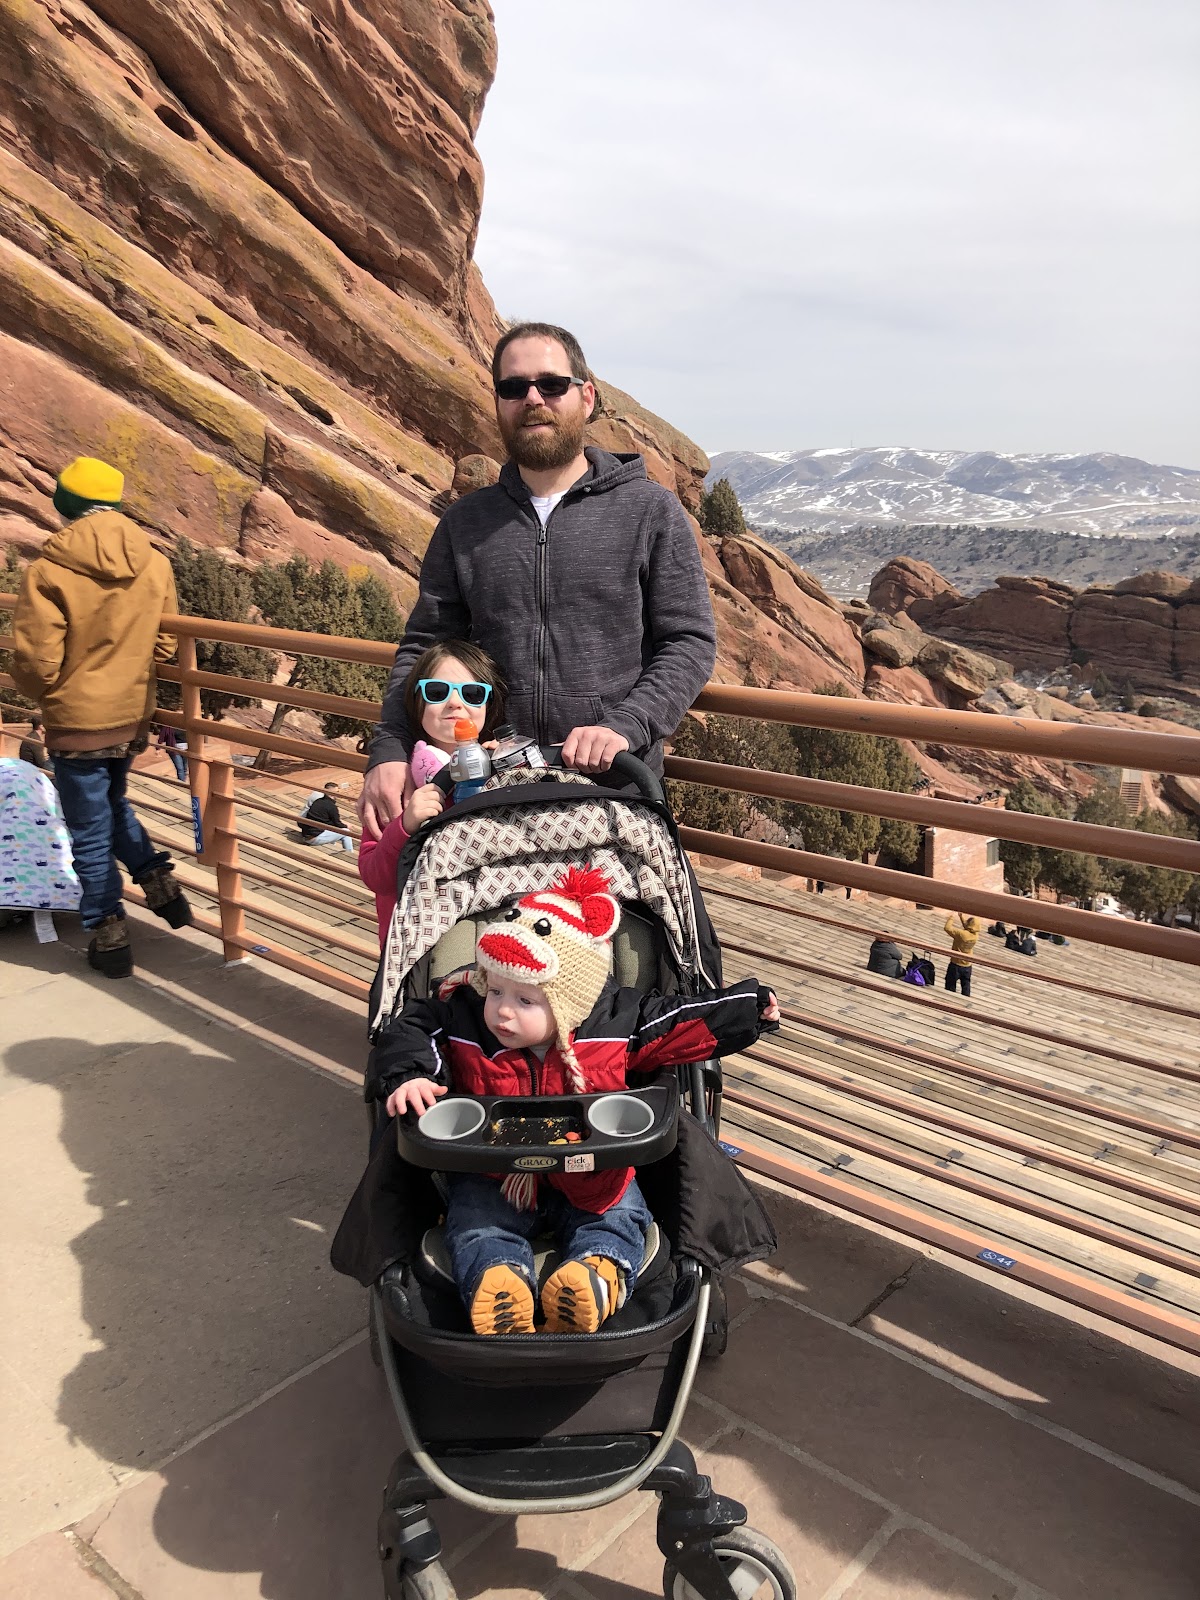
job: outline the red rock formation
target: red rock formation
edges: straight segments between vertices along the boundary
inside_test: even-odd
[[[1200,699],[1200,585],[1173,574],[1148,571],[1114,585],[1078,591],[1063,583],[1039,577],[1001,576],[993,587],[968,598],[911,601],[907,614],[936,636],[1007,658],[1020,670],[1052,671],[1078,661],[1118,683],[1131,682],[1140,692]],[[896,596],[896,583],[890,583],[889,593]]]
[[[1073,648],[1081,652],[1088,662],[1103,669],[1108,675],[1132,679],[1139,688],[1169,690],[1173,685],[1174,607],[1166,601],[1137,593],[1118,593],[1094,587],[1079,594],[1070,617],[1070,637]]]
[[[905,556],[891,558],[874,577],[868,596],[868,606],[886,615],[906,614],[912,611],[914,602],[940,603],[943,597],[959,599],[962,593],[938,572],[931,564]]]
[[[950,696],[947,690],[936,684],[912,666],[892,666],[877,660],[871,662],[867,670],[864,691],[867,698],[898,704],[921,705],[945,709],[949,705]]]
[[[865,671],[862,649],[855,631],[845,619],[839,606],[829,597],[819,583],[774,547],[749,536],[720,540],[719,563],[729,584],[757,610],[778,625],[780,633],[771,686],[813,688],[840,681],[857,692],[861,689]]]
[[[471,262],[483,178],[472,138],[495,64],[495,37],[486,0],[381,7],[358,0],[317,0],[303,7],[247,0],[233,9],[216,0],[34,0],[0,9],[0,330],[5,388],[0,416],[0,511],[22,518],[3,531],[32,546],[49,521],[40,488],[20,487],[26,468],[46,476],[80,450],[108,455],[127,471],[132,511],[161,534],[236,548],[252,499],[268,487],[301,516],[414,571],[433,524],[432,503],[450,489],[458,459],[501,455],[485,358],[498,329],[494,308]],[[601,442],[645,450],[650,471],[695,504],[708,460],[690,441],[616,390],[607,388]]]

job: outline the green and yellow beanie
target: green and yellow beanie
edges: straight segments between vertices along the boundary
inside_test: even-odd
[[[123,494],[124,476],[119,470],[96,458],[77,457],[58,476],[53,502],[56,510],[67,519],[73,519],[98,506],[116,509],[120,505]]]

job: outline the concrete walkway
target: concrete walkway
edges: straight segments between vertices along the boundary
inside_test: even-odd
[[[357,1600],[380,1593],[373,1532],[382,1483],[398,1446],[397,1430],[365,1345],[363,1293],[328,1269],[328,1239],[361,1166],[364,1123],[353,1078],[362,1060],[359,1009],[256,966],[223,970],[211,942],[136,916],[139,977],[116,985],[91,976],[72,937],[38,948],[28,928],[0,933],[1,1291],[0,1600]],[[751,1522],[785,1547],[806,1600],[1194,1600],[1200,1589],[1200,1364],[941,1260],[931,1253],[772,1191],[782,1250],[731,1286],[736,1323],[727,1358],[705,1369],[686,1430],[719,1488],[748,1502]],[[459,1595],[614,1600],[662,1592],[652,1500],[640,1496],[589,1516],[495,1521],[450,1506],[434,1508]]]

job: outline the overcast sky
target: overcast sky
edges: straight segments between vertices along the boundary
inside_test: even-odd
[[[1115,451],[1200,468],[1200,6],[1193,0],[648,0],[494,0],[501,61],[478,136],[487,183],[477,257],[501,315],[558,321],[577,332],[593,366],[708,449],[776,450],[848,444],[1029,451]]]

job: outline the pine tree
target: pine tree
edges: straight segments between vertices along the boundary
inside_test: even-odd
[[[710,716],[705,724],[689,716],[673,738],[672,755],[759,770],[790,772],[794,770],[791,746],[786,729],[779,725],[732,717]],[[757,816],[780,822],[791,808],[783,803],[706,786],[670,780],[667,787],[673,813],[686,825],[743,838]]]
[[[1089,902],[1104,889],[1105,883],[1100,861],[1093,855],[1076,852],[1042,850],[1042,882],[1051,887],[1059,901],[1066,898],[1082,903]]]
[[[1185,871],[1136,863],[1122,863],[1120,870],[1120,899],[1139,918],[1163,917],[1172,912],[1188,898],[1196,883],[1195,876]],[[1162,836],[1191,837],[1193,831],[1181,817],[1165,817],[1154,811],[1147,811],[1137,815],[1136,826],[1140,832]]]
[[[999,843],[999,853],[1004,866],[1006,883],[1010,890],[1025,894],[1033,894],[1039,884],[1045,865],[1041,848],[1024,842],[1001,839]],[[1022,777],[1007,793],[1005,804],[1007,810],[1028,814],[1046,816],[1060,814],[1054,802],[1042,795],[1028,779]]]
[[[747,531],[741,506],[736,493],[727,478],[723,477],[716,482],[711,490],[702,494],[698,518],[704,532],[713,535],[743,535]]]
[[[245,570],[227,563],[216,551],[207,548],[195,549],[187,539],[180,539],[169,556],[175,579],[180,614],[241,623],[246,622],[254,599],[250,576]],[[278,661],[273,652],[251,647],[201,639],[197,641],[197,665],[200,670],[237,677],[271,681]],[[201,708],[205,715],[219,720],[229,708],[260,704],[256,698],[201,689]],[[180,686],[160,679],[158,687],[158,702],[167,709],[178,709],[181,703]]]
[[[329,559],[318,568],[299,554],[282,563],[264,563],[254,575],[254,594],[267,624],[292,630],[356,638],[380,638],[398,644],[404,623],[386,586],[364,567],[346,572]],[[297,656],[287,685],[323,693],[375,700],[381,697],[388,669],[314,656]],[[322,729],[328,739],[368,732],[370,723],[334,714],[321,714]],[[269,732],[278,734],[292,708],[281,702],[273,715]],[[255,766],[266,766],[268,751],[257,756]]]
[[[0,569],[0,593],[19,593],[25,565],[14,548],[10,546],[5,549],[5,563]],[[33,703],[13,688],[4,687],[0,692],[4,706],[8,709],[25,711],[36,709]],[[7,650],[0,650],[0,673],[11,675],[12,653]],[[0,632],[10,632],[12,614],[6,610],[0,610]]]
[[[800,775],[893,792],[912,792],[918,770],[896,739],[825,728],[795,727],[789,730],[795,756],[795,769]],[[805,805],[789,806],[789,821],[802,832],[806,849],[853,860],[885,848],[892,861],[904,867],[915,861],[921,841],[917,825],[863,814]],[[841,683],[825,685],[816,691],[821,694],[850,697]]]
[[[766,771],[800,774],[898,792],[911,792],[918,771],[897,740],[815,728],[791,728],[781,724],[710,715],[704,724],[690,716],[674,737],[673,755]],[[906,866],[916,858],[920,842],[920,831],[914,824],[806,805],[741,795],[705,786],[669,781],[668,792],[674,814],[685,824],[742,838],[758,818],[766,818],[803,838],[804,849],[858,860],[869,851],[886,849],[891,860]],[[831,685],[819,692],[843,695],[847,692],[841,685]]]
[[[347,573],[358,598],[359,621],[356,638],[398,644],[404,631],[405,620],[389,587],[364,566],[353,565]],[[362,737],[372,731],[372,724],[363,720],[324,714],[321,719],[323,733],[330,739],[346,736]],[[384,667],[362,666],[361,671],[363,687],[359,692],[363,698],[382,700],[390,670]]]
[[[1078,803],[1075,813],[1076,820],[1102,826],[1129,829],[1136,827],[1136,814],[1124,801],[1118,788],[1109,784],[1098,784],[1092,792]],[[1126,863],[1114,858],[1094,857],[1096,868],[1096,885],[1091,895],[1103,893],[1119,894],[1121,887],[1121,879]]]

